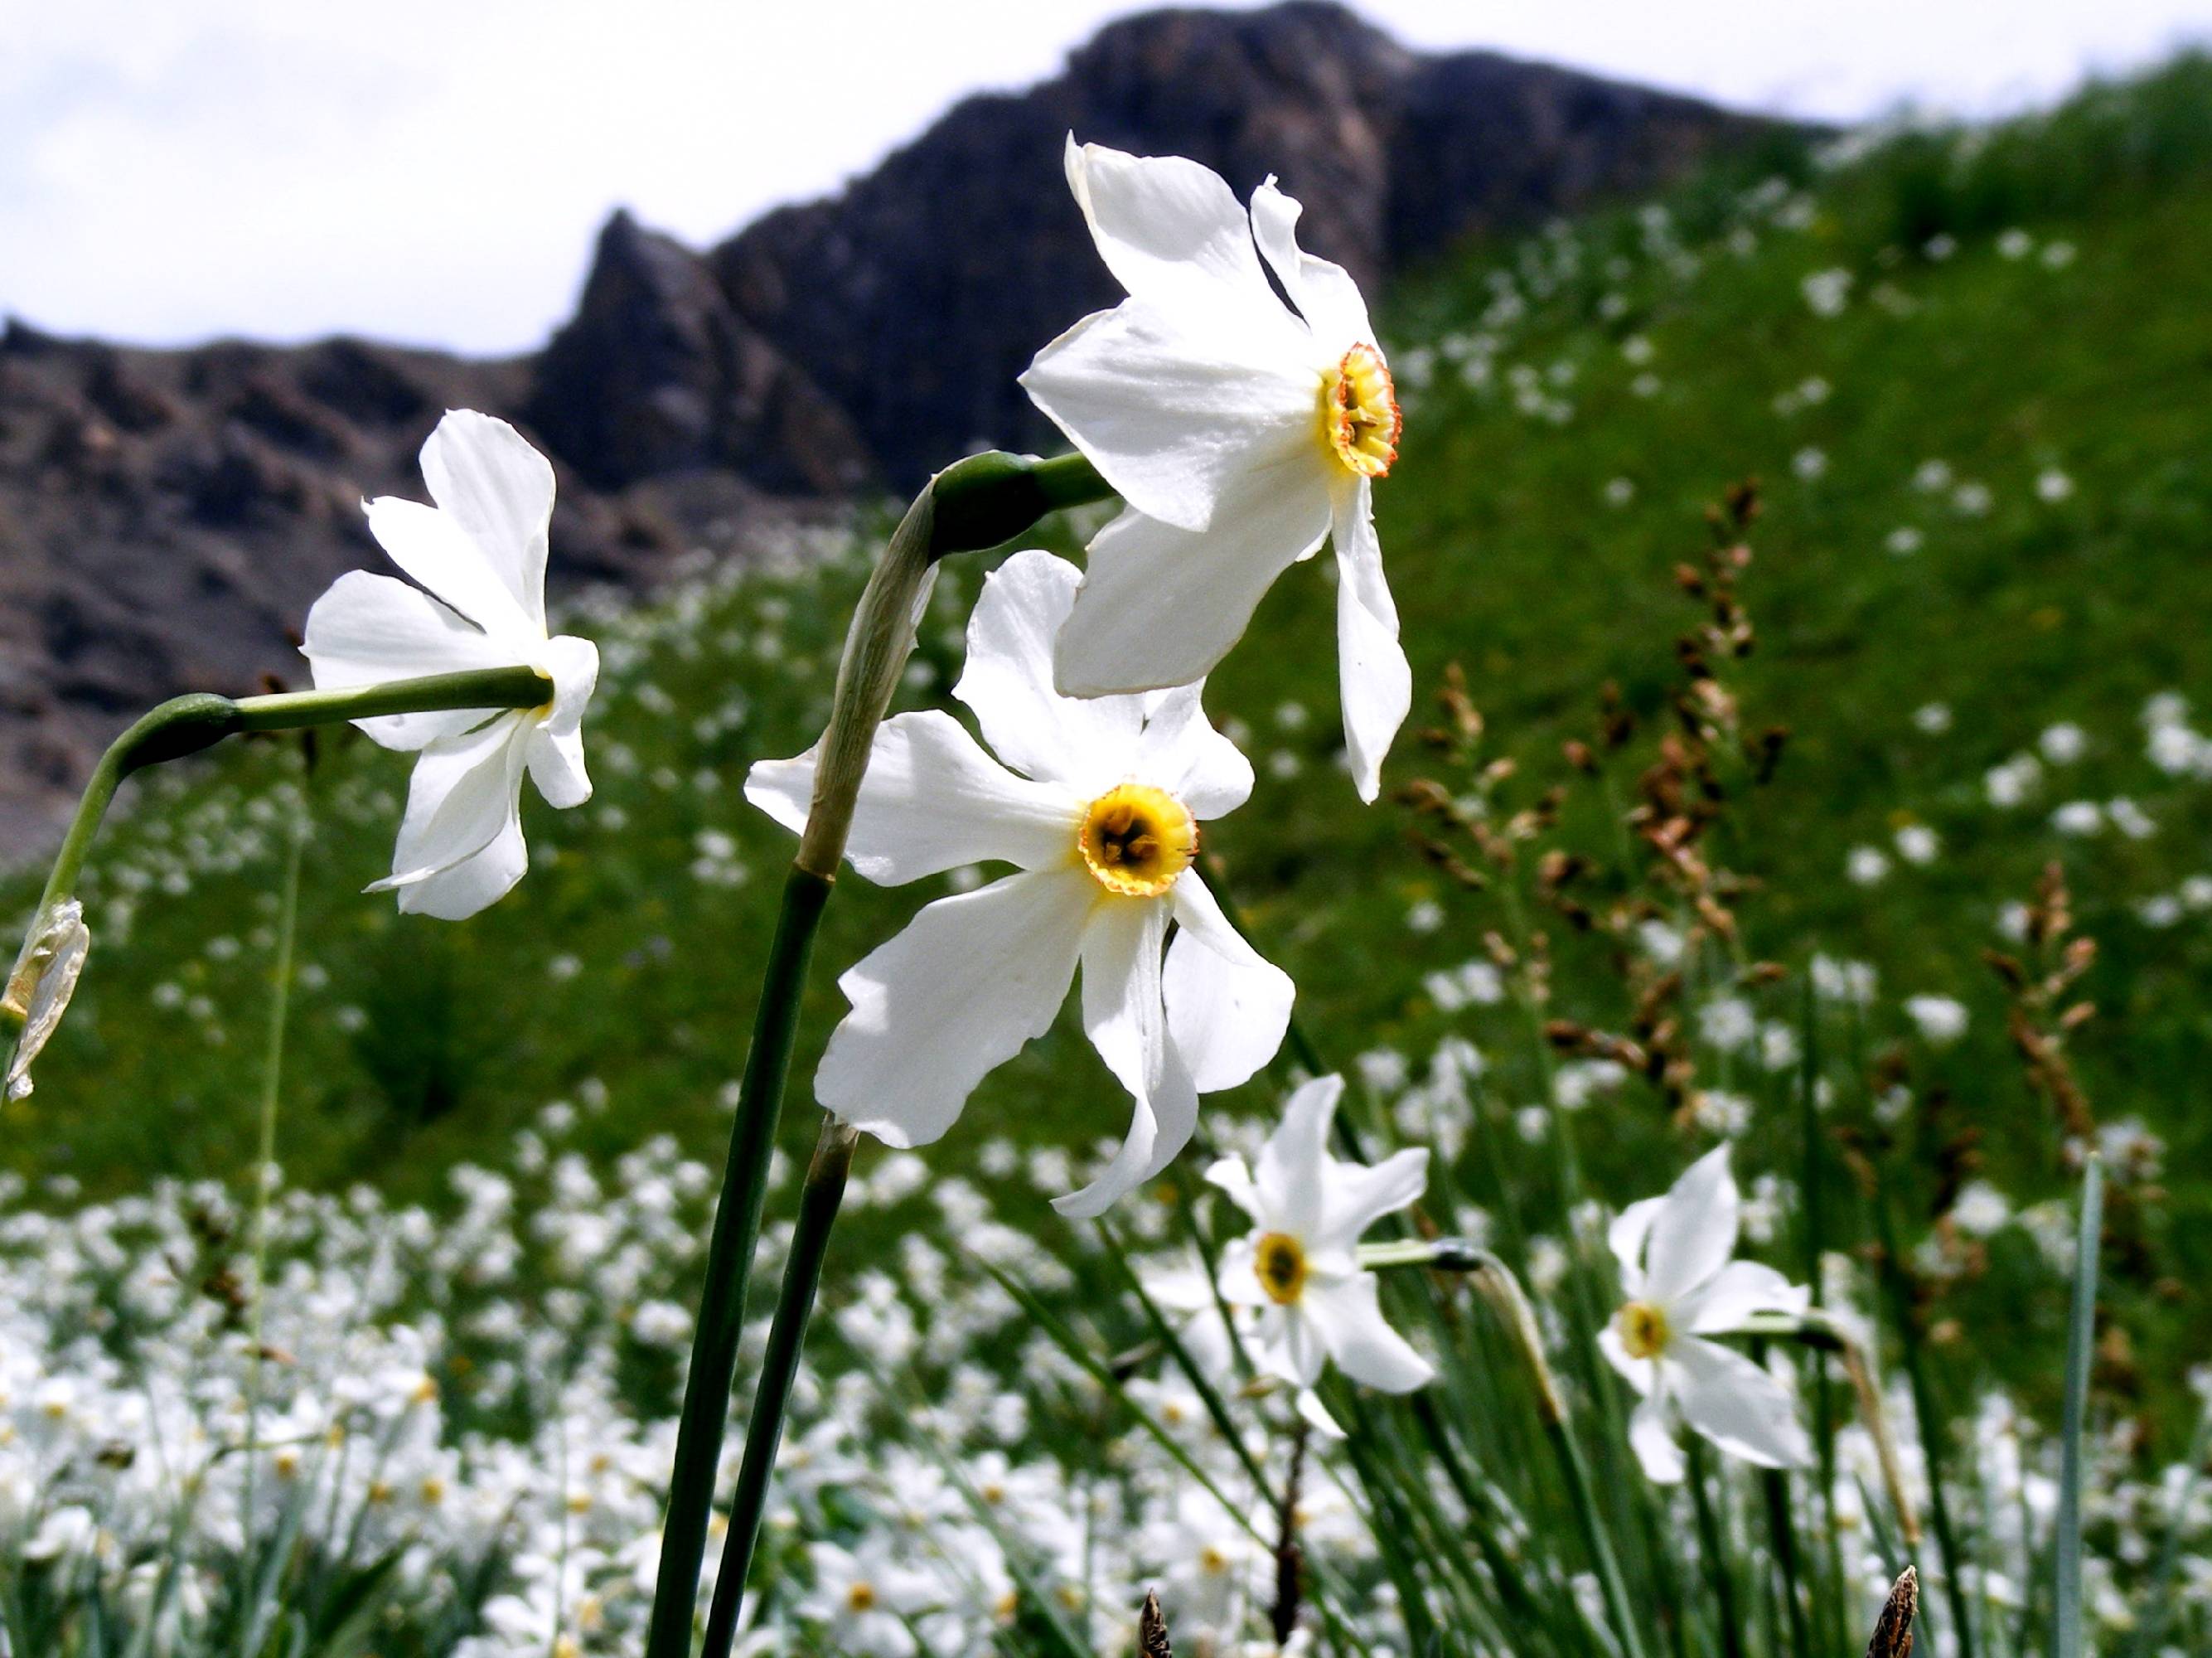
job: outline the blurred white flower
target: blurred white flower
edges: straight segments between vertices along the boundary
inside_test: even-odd
[[[882,1537],[869,1537],[854,1551],[830,1541],[808,1545],[814,1585],[795,1605],[798,1615],[820,1623],[831,1650],[857,1658],[908,1658],[917,1648],[906,1618],[925,1609],[935,1594],[929,1579],[896,1561]]]
[[[1328,1150],[1328,1137],[1344,1082],[1334,1074],[1305,1083],[1290,1097],[1282,1122],[1261,1149],[1255,1172],[1237,1156],[1216,1161],[1206,1176],[1251,1217],[1255,1228],[1222,1251],[1219,1283],[1225,1301],[1260,1310],[1258,1365],[1264,1370],[1303,1388],[1312,1386],[1330,1358],[1352,1380],[1389,1392],[1409,1392],[1431,1379],[1432,1368],[1385,1322],[1379,1308],[1377,1278],[1358,1265],[1358,1237],[1375,1220],[1416,1202],[1426,1185],[1427,1150],[1403,1149],[1374,1167],[1339,1161]]]
[[[1909,863],[1923,866],[1932,863],[1940,853],[1941,841],[1936,832],[1924,825],[1909,824],[1899,827],[1893,834],[1893,840],[1899,855]]]
[[[2087,735],[2081,727],[2073,722],[2062,722],[2046,728],[2038,738],[2038,747],[2045,759],[2055,765],[2070,764],[2081,759],[2087,750]]]
[[[1948,1045],[1962,1036],[1968,1024],[1968,1009],[1956,999],[1936,995],[1919,995],[1906,998],[1903,1008],[1924,1039],[1936,1045]]]
[[[1875,847],[1863,844],[1850,848],[1846,859],[1846,875],[1853,883],[1863,886],[1873,886],[1886,878],[1891,868],[1888,856]]]
[[[1644,1396],[1631,1420],[1630,1437],[1647,1476],[1659,1484],[1680,1481],[1686,1466],[1671,1424],[1677,1409],[1691,1428],[1732,1455],[1763,1466],[1801,1466],[1811,1461],[1811,1448],[1784,1385],[1751,1360],[1707,1338],[1735,1331],[1758,1313],[1803,1314],[1809,1294],[1765,1265],[1731,1260],[1739,1232],[1740,1200],[1725,1143],[1693,1163],[1666,1196],[1634,1203],[1613,1222],[1608,1239],[1620,1265],[1625,1303],[1600,1337],[1600,1345],[1614,1368]]]
[[[556,490],[551,466],[508,424],[471,411],[446,414],[422,448],[422,466],[436,507],[387,496],[366,503],[370,529],[390,558],[419,586],[357,570],[341,576],[309,611],[304,647],[318,689],[350,688],[420,676],[519,666],[534,667],[554,686],[549,702],[534,709],[407,713],[355,721],[375,742],[397,750],[419,752],[390,875],[368,890],[397,890],[401,910],[454,920],[475,914],[510,891],[528,868],[519,807],[525,770],[552,805],[574,808],[591,797],[580,728],[599,671],[597,648],[575,636],[547,637],[544,596],[548,527]]]
[[[905,930],[846,972],[839,982],[853,1009],[832,1035],[815,1082],[823,1105],[890,1144],[908,1148],[942,1137],[983,1076],[1050,1027],[1081,962],[1084,1026],[1103,1059],[1135,1099],[1133,1119],[1120,1152],[1092,1186],[1054,1202],[1067,1215],[1091,1217],[1168,1165],[1195,1129],[1198,1094],[1239,1085],[1273,1056],[1287,1025],[1293,985],[1237,933],[1194,869],[1200,824],[1242,805],[1254,783],[1249,763],[1206,722],[1198,684],[1152,694],[1073,699],[1053,690],[1052,644],[1076,601],[1079,572],[1048,552],[1018,552],[987,580],[969,625],[969,661],[953,693],[970,707],[999,760],[942,711],[902,713],[880,728],[854,816],[848,857],[864,877],[898,885],[978,861],[1014,863],[1018,873],[926,906]],[[757,764],[746,782],[747,799],[790,829],[803,827],[814,789],[813,750],[793,759]]]
[[[1088,316],[1042,350],[1021,380],[1033,399],[1123,497],[1128,507],[1091,542],[1085,584],[1056,652],[1057,684],[1079,696],[1133,692],[1188,684],[1207,674],[1242,634],[1259,600],[1281,572],[1333,539],[1337,559],[1340,679],[1347,743],[1361,798],[1376,797],[1381,763],[1411,704],[1411,681],[1372,521],[1371,484],[1393,465],[1402,422],[1390,374],[1358,288],[1341,267],[1303,253],[1294,237],[1301,206],[1267,180],[1245,210],[1219,175],[1186,158],[1139,158],[1069,138],[1066,174],[1103,259],[1129,296],[1118,308]],[[1270,269],[1291,305],[1269,284]]]

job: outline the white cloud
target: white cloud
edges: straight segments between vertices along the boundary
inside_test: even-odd
[[[774,7],[710,0],[643,0],[621,9],[586,0],[408,0],[305,6],[282,0],[105,0],[74,6],[0,0],[0,308],[58,329],[171,341],[232,331],[287,338],[340,329],[491,352],[531,348],[570,307],[597,224],[618,204],[697,243],[714,240],[768,206],[830,189],[921,128],[963,92],[1034,81],[1128,0],[830,1]],[[1415,0],[1370,0],[1364,12],[1415,45],[1480,45],[1831,119],[1866,114],[1910,98],[1979,113],[2055,96],[2090,64],[2136,64],[2212,18],[2205,0],[2021,0],[1997,16],[1988,0],[1869,0],[1818,9],[1716,0],[1655,8],[1641,0],[1589,0],[1539,8]]]

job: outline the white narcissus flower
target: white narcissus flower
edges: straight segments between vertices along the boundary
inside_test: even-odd
[[[1139,157],[1069,139],[1066,170],[1102,256],[1129,296],[1113,310],[1090,315],[1043,349],[1021,379],[1030,395],[1128,505],[1092,542],[1084,589],[1057,649],[1057,684],[1079,696],[1134,692],[1200,680],[1237,641],[1274,578],[1333,537],[1340,575],[1337,624],[1342,713],[1354,777],[1363,800],[1376,798],[1380,765],[1410,706],[1411,680],[1372,519],[1372,483],[1394,464],[1401,422],[1392,380],[1358,286],[1340,266],[1302,253],[1294,235],[1301,205],[1266,181],[1246,211],[1218,174],[1188,159]],[[1295,310],[1269,285],[1271,268]]]
[[[1626,1301],[1600,1337],[1600,1345],[1613,1366],[1644,1396],[1629,1424],[1632,1442],[1648,1478],[1662,1484],[1681,1479],[1685,1461],[1673,1434],[1671,1417],[1677,1407],[1691,1428],[1729,1454],[1764,1467],[1801,1466],[1811,1460],[1811,1448],[1784,1384],[1750,1359],[1708,1338],[1739,1329],[1755,1314],[1803,1314],[1809,1295],[1768,1266],[1730,1259],[1738,1238],[1740,1201],[1725,1143],[1696,1161],[1666,1195],[1631,1204],[1612,1224],[1608,1240],[1619,1260]]]
[[[599,671],[597,647],[579,637],[548,637],[543,592],[556,481],[550,464],[507,423],[472,411],[450,411],[422,449],[422,467],[436,507],[388,496],[365,503],[372,533],[401,570],[420,586],[357,570],[341,576],[309,612],[304,647],[318,689],[343,689],[447,673],[528,666],[553,682],[552,698],[539,708],[411,713],[355,721],[373,740],[391,749],[419,752],[390,875],[368,890],[397,890],[400,910],[455,920],[477,913],[510,891],[528,867],[519,807],[525,770],[550,803],[568,808],[590,798],[580,725]]]
[[[1328,1150],[1328,1137],[1343,1088],[1342,1078],[1331,1075],[1305,1083],[1291,1096],[1281,1123],[1260,1152],[1255,1172],[1235,1156],[1214,1163],[1206,1176],[1251,1217],[1255,1229],[1224,1248],[1219,1266],[1222,1298],[1231,1304],[1259,1308],[1260,1368],[1302,1388],[1310,1388],[1330,1358],[1352,1380],[1389,1392],[1411,1392],[1432,1378],[1432,1367],[1383,1320],[1378,1303],[1379,1280],[1358,1265],[1358,1239],[1377,1218],[1412,1204],[1425,1188],[1427,1150],[1403,1149],[1374,1167],[1338,1161]]]
[[[813,1568],[814,1585],[794,1606],[798,1615],[820,1623],[833,1651],[859,1658],[908,1658],[917,1647],[906,1619],[927,1608],[939,1596],[929,1578],[896,1561],[884,1539],[870,1536],[855,1552],[828,1541],[809,1544],[807,1551]]]
[[[1051,645],[1075,601],[1079,572],[1048,552],[1018,552],[988,578],[969,624],[967,664],[953,693],[973,710],[997,761],[945,712],[902,713],[879,728],[854,814],[847,856],[868,880],[896,885],[980,862],[1014,863],[1017,874],[926,906],[908,928],[840,978],[853,1010],[834,1032],[815,1082],[823,1106],[891,1145],[909,1148],[942,1137],[983,1076],[1050,1027],[1081,962],[1083,1021],[1094,1046],[1136,1102],[1121,1150],[1092,1186],[1054,1202],[1065,1214],[1088,1218],[1166,1167],[1194,1131],[1198,1095],[1241,1084],[1275,1054],[1286,1027],[1294,988],[1233,929],[1192,866],[1200,824],[1241,805],[1254,783],[1249,763],[1206,721],[1198,684],[1148,695],[1076,700],[1053,690]],[[746,797],[788,828],[803,828],[813,789],[816,750],[754,766]]]

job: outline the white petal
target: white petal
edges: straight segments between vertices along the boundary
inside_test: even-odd
[[[410,780],[410,796],[396,844],[392,875],[367,889],[373,892],[411,887],[475,857],[518,823],[520,789],[529,735],[526,715],[508,711],[489,719],[476,730],[441,738],[422,751]]]
[[[1745,1356],[1693,1336],[1673,1343],[1669,1356],[1680,1368],[1681,1411],[1691,1427],[1729,1454],[1765,1467],[1803,1466],[1812,1461],[1812,1447],[1796,1418],[1791,1397],[1780,1382]]]
[[[1634,1410],[1629,1425],[1629,1437],[1647,1478],[1657,1484],[1680,1484],[1685,1474],[1685,1458],[1673,1432],[1672,1416],[1662,1391],[1654,1388]]]
[[[1614,1324],[1609,1321],[1598,1333],[1597,1342],[1601,1352],[1617,1373],[1641,1395],[1650,1393],[1656,1383],[1658,1368],[1655,1361],[1634,1359],[1629,1356]]]
[[[1295,1090],[1285,1105],[1283,1119],[1261,1149],[1255,1173],[1255,1186],[1269,1217],[1268,1226],[1307,1240],[1316,1238],[1325,1220],[1325,1180],[1329,1157],[1327,1148],[1329,1131],[1344,1086],[1341,1076],[1333,1074],[1309,1081]]]
[[[1738,1234],[1739,1195],[1729,1164],[1729,1146],[1725,1143],[1696,1161],[1675,1183],[1653,1221],[1646,1247],[1644,1289],[1649,1298],[1670,1306],[1717,1273],[1732,1254]]]
[[[1334,528],[1340,576],[1338,595],[1338,640],[1340,692],[1346,741],[1356,787],[1362,800],[1370,803],[1378,796],[1381,765],[1411,706],[1411,670],[1399,640],[1398,616],[1385,580],[1371,513],[1371,484],[1362,478],[1340,493]]]
[[[815,1082],[821,1104],[890,1144],[904,1148],[934,1141],[946,1131],[981,1077],[1050,1027],[1073,977],[1085,925],[1099,890],[1080,870],[1054,869],[1015,874],[981,889],[928,904],[906,929],[845,973],[838,981],[853,1009],[833,1033]]]
[[[373,535],[404,573],[509,649],[512,661],[544,641],[544,625],[532,619],[511,592],[498,568],[454,517],[435,508],[401,497],[384,497],[366,503],[364,508]]]
[[[1268,1305],[1262,1315],[1261,1344],[1255,1356],[1259,1369],[1301,1387],[1311,1387],[1321,1377],[1329,1355],[1319,1329],[1309,1316],[1303,1301],[1286,1306]]]
[[[1054,686],[1053,658],[1055,641],[1073,610],[1083,577],[1075,566],[1045,552],[1018,552],[987,578],[968,625],[966,664],[953,692],[974,711],[985,739],[1001,761],[1031,777],[1066,782],[1090,800],[1128,777],[1137,760],[1144,721],[1143,699],[1132,696],[1081,699],[1063,695]]]
[[[590,799],[592,789],[586,763],[580,727],[583,714],[596,685],[599,661],[596,645],[569,635],[550,639],[541,653],[541,661],[556,684],[552,706],[533,735],[528,753],[529,772],[542,795],[552,805],[565,808],[580,805]]]
[[[449,920],[463,920],[485,909],[511,891],[527,871],[529,856],[519,814],[505,822],[494,839],[480,850],[459,863],[398,889],[398,906],[401,911]]]
[[[1249,1168],[1241,1157],[1231,1155],[1217,1160],[1205,1173],[1204,1179],[1220,1190],[1247,1216],[1264,1226],[1266,1220],[1256,1189]]]
[[[1334,1283],[1309,1286],[1301,1300],[1337,1365],[1352,1380],[1386,1392],[1404,1393],[1421,1387],[1434,1377],[1434,1369],[1384,1319],[1379,1308],[1379,1283],[1374,1273],[1361,1272]]]
[[[1299,1390],[1294,1403],[1299,1416],[1311,1427],[1327,1439],[1341,1442],[1348,1437],[1346,1430],[1334,1419],[1314,1390],[1310,1387]]]
[[[1303,210],[1300,204],[1278,189],[1272,176],[1254,193],[1250,210],[1255,241],[1327,356],[1335,361],[1356,344],[1375,344],[1376,338],[1358,285],[1341,266],[1303,252],[1296,240],[1296,224]]]
[[[533,652],[533,660],[553,681],[556,689],[546,721],[552,732],[563,736],[577,731],[595,689],[600,665],[597,645],[579,637],[564,635],[550,639]]]
[[[1158,899],[1108,899],[1096,908],[1083,942],[1083,1008],[1085,1029],[1102,1058],[1133,1096],[1132,1123],[1120,1152],[1091,1186],[1054,1200],[1056,1210],[1074,1218],[1091,1218],[1166,1167],[1188,1143],[1196,1125],[1197,1096],[1181,1056],[1168,1039],[1162,991],[1162,956],[1170,907]]]
[[[1145,697],[1146,721],[1138,745],[1137,775],[1179,798],[1200,821],[1212,820],[1234,810],[1249,798],[1254,782],[1253,768],[1234,743],[1214,728],[1204,713],[1201,683],[1156,692]]]
[[[1126,291],[1173,312],[1192,313],[1291,339],[1298,327],[1267,283],[1256,255],[1249,214],[1218,174],[1182,156],[1139,157],[1097,144],[1078,144],[1071,133],[1064,157],[1068,182],[1105,263]]]
[[[1614,1218],[1608,1229],[1607,1241],[1620,1265],[1624,1293],[1632,1300],[1640,1296],[1644,1279],[1643,1253],[1652,1225],[1667,1200],[1663,1196],[1632,1202]]]
[[[550,462],[507,423],[474,411],[448,411],[424,444],[420,461],[432,497],[473,540],[514,600],[542,635],[545,624],[544,590],[548,550],[548,528],[555,499],[555,477]]]
[[[316,601],[308,613],[302,653],[308,658],[316,688],[335,690],[441,674],[514,666],[518,655],[416,588],[391,577],[354,570],[343,575]],[[483,710],[458,710],[385,716],[354,722],[372,739],[389,748],[410,751],[483,722]]]
[[[1118,516],[1091,541],[1084,585],[1056,646],[1056,684],[1062,692],[1083,697],[1175,687],[1201,680],[1240,638],[1261,597],[1282,571],[1320,545],[1330,528],[1327,480],[1301,465],[1261,479],[1203,535],[1179,530],[1132,509]]]
[[[1316,469],[1328,463],[1320,426],[1323,374],[1310,341],[1300,337],[1255,338],[1232,319],[1173,312],[1133,298],[1109,312],[1091,314],[1046,345],[1020,378],[1031,399],[1131,505],[1182,529],[1200,532],[1217,525],[1222,506],[1251,475],[1294,463]],[[1280,316],[1272,294],[1266,303]]]
[[[1402,1149],[1371,1167],[1345,1162],[1335,1163],[1326,1189],[1326,1220],[1316,1243],[1316,1248],[1353,1248],[1361,1234],[1382,1216],[1407,1208],[1419,1199],[1425,1189],[1429,1153],[1425,1148]]]
[[[1239,1086],[1275,1057],[1287,1027],[1296,988],[1287,974],[1260,957],[1228,922],[1195,870],[1180,875],[1170,895],[1179,930],[1168,951],[1164,985],[1170,1033],[1200,1094]]]
[[[1718,1334],[1741,1328],[1746,1320],[1756,1314],[1768,1313],[1801,1316],[1809,1306],[1809,1290],[1792,1284],[1776,1269],[1753,1262],[1735,1261],[1725,1265],[1713,1277],[1677,1302],[1673,1314],[1685,1331],[1698,1334]]]
[[[997,764],[951,716],[933,710],[899,714],[879,727],[855,806],[846,855],[862,876],[890,886],[977,862],[1008,862],[1026,869],[1062,868],[1073,858],[1083,807],[1062,787],[1018,777]],[[745,798],[788,829],[801,831],[811,808],[817,753],[813,748],[793,759],[756,763],[746,777]]]
[[[541,724],[530,736],[526,757],[529,775],[543,797],[552,806],[566,809],[582,805],[591,798],[592,789],[586,763],[580,731],[556,735],[550,725]]]
[[[1257,1233],[1236,1237],[1222,1248],[1218,1264],[1218,1286],[1222,1300],[1231,1306],[1267,1307],[1272,1302],[1257,1274],[1255,1261]],[[1209,1179],[1224,1166],[1217,1164]]]

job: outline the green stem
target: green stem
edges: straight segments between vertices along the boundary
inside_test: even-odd
[[[1687,1442],[1688,1479],[1702,1554],[1715,1593],[1722,1648],[1726,1658],[1741,1658],[1744,1651],[1741,1616],[1719,1517],[1711,1501],[1710,1464],[1699,1439],[1692,1433]]]
[[[91,845],[122,782],[141,768],[199,753],[230,735],[332,724],[394,714],[475,708],[539,707],[553,695],[550,683],[532,667],[518,667],[428,676],[352,689],[274,694],[235,699],[194,692],[166,701],[140,718],[112,742],[93,770],[64,838],[30,923],[33,936],[52,909],[75,894]],[[23,1015],[11,1008],[0,1007],[0,1029],[5,1030],[7,1051],[0,1056],[0,1072],[11,1059]]]
[[[1003,543],[1054,510],[1111,493],[1090,463],[1075,455],[1048,461],[994,452],[963,460],[937,476],[917,497],[889,540],[855,610],[839,666],[830,718],[817,747],[813,794],[771,950],[714,1226],[672,1470],[653,1605],[642,1658],[689,1658],[695,1626],[698,1584],[766,1185],[813,936],[841,862],[874,739],[913,649],[916,619],[937,558]],[[757,1476],[764,1482],[780,1432],[783,1400],[771,1412],[757,1403],[748,1436],[763,1435],[770,1453]],[[805,1318],[787,1334],[794,1363]],[[836,1209],[833,1203],[821,1219],[824,1241]]]
[[[2084,1171],[2064,1380],[2061,1446],[2062,1463],[2055,1540],[2053,1658],[2081,1658],[2084,1649],[2081,1604],[2081,1520],[2082,1447],[2088,1385],[2092,1364],[2101,1230],[2102,1161],[2092,1153]]]
[[[800,1198],[799,1210],[749,1421],[746,1440],[729,1515],[723,1555],[706,1630],[702,1658],[726,1658],[732,1645],[771,1475],[830,1235],[844,1194],[859,1131],[834,1115],[825,1113]]]
[[[647,1653],[649,1658],[685,1658],[690,1650],[699,1568],[704,1548],[744,1319],[745,1294],[812,942],[832,887],[829,880],[794,866],[787,878],[781,911],[766,969],[710,1242],[697,1326],[681,1411]]]

